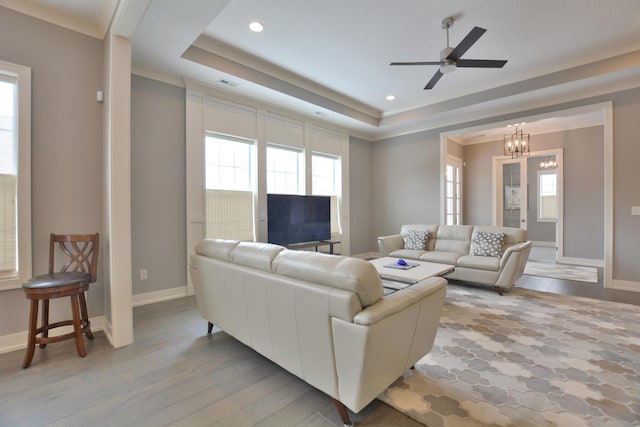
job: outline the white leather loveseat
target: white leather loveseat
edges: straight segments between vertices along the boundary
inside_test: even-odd
[[[381,256],[386,256],[454,265],[456,270],[444,276],[445,278],[491,285],[501,294],[503,289],[512,287],[523,273],[531,248],[531,242],[527,240],[527,231],[523,229],[505,227],[462,225],[441,225],[411,224],[402,226],[400,234],[378,237],[378,246]],[[421,248],[406,248],[405,242],[411,233],[415,234],[420,232],[428,232],[428,237]],[[487,236],[502,235],[503,241],[495,243],[500,247],[497,252],[483,248],[479,242],[483,234]]]
[[[357,413],[369,403],[430,350],[434,341],[446,293],[446,279],[430,278],[397,292],[385,296],[376,268],[365,260],[314,252],[289,250],[273,244],[210,239],[198,243],[190,261],[190,272],[200,313],[209,323],[210,329],[213,324],[318,389],[332,397],[345,424],[350,423],[346,407]]]

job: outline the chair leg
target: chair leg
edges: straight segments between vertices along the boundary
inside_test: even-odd
[[[80,307],[81,311],[83,324],[86,325],[83,329],[85,334],[89,340],[93,340],[94,337],[90,328],[90,322],[88,316],[85,294],[83,292],[79,294]]]
[[[86,357],[86,352],[84,346],[82,329],[80,316],[79,299],[78,295],[70,295],[71,301],[72,310],[74,333],[75,331],[75,340],[77,352],[80,357]]]
[[[38,299],[32,299],[30,306],[29,328],[27,348],[23,362],[22,368],[25,369],[29,367],[32,361],[34,355],[35,349],[35,342],[37,325],[38,309]]]
[[[42,338],[46,338],[48,337],[49,317],[49,300],[45,299],[44,301],[43,299],[42,312]],[[41,348],[45,348],[46,347],[46,343],[42,343],[38,346]]]

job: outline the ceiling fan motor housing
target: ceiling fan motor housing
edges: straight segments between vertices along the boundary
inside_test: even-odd
[[[444,74],[454,71],[456,68],[456,62],[453,60],[447,58],[454,48],[450,47],[447,47],[440,51],[440,61],[441,59],[440,68],[440,72]]]

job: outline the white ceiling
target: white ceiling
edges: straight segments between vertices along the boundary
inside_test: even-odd
[[[622,89],[640,86],[640,0],[508,0],[348,0],[136,0],[148,6],[132,38],[134,72],[178,84],[185,79],[197,81],[225,91],[345,127],[355,135],[371,139],[452,125],[467,117],[469,122]],[[3,5],[99,38],[101,29],[89,34],[83,27],[102,28],[112,20],[118,0],[0,0]],[[456,19],[450,31],[450,46],[456,46],[475,25],[488,30],[463,56],[467,59],[507,59],[503,69],[459,69],[443,76],[433,90],[422,90],[437,66],[389,67],[391,61],[438,61],[440,50],[446,46],[446,34],[440,23],[447,15]],[[537,126],[543,132],[570,126],[571,117],[547,118]],[[266,29],[261,33],[252,33],[247,26],[251,20],[260,20]],[[121,2],[123,16],[132,2]],[[397,96],[393,102],[384,99],[389,93]],[[507,133],[501,123],[495,134]],[[473,137],[491,132],[484,128]],[[585,117],[576,116],[579,124]],[[468,136],[460,141],[471,142]]]

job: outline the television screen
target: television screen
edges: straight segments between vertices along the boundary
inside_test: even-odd
[[[268,224],[268,242],[282,245],[323,240],[329,240],[331,237],[330,196],[310,196],[275,194],[267,194]]]

